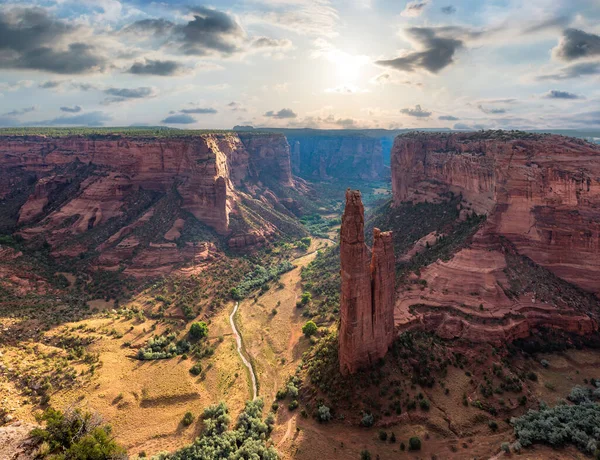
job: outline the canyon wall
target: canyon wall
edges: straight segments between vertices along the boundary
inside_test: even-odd
[[[394,301],[395,263],[391,232],[381,232],[377,229],[374,230],[373,252],[366,246],[364,232],[364,209],[359,191],[347,190],[346,195],[346,205],[342,219],[340,247],[341,277],[342,282],[340,303],[341,317],[339,335],[339,360],[341,374],[349,374],[370,366],[385,355],[394,338]]]
[[[389,169],[384,165],[381,140],[358,133],[330,132],[331,131],[315,132],[309,130],[306,134],[295,131],[285,132],[287,138],[291,148],[292,167],[295,174],[311,179],[325,180],[330,179],[348,179],[381,180],[389,177]]]
[[[261,244],[278,231],[273,222],[260,222],[260,213],[244,211],[243,203],[262,197],[268,190],[263,182],[276,186],[293,187],[289,146],[284,136],[277,134],[248,134],[240,137],[232,132],[163,137],[115,135],[75,136],[0,136],[0,213],[6,214],[6,221],[15,220],[15,227],[26,240],[42,239],[50,245],[55,256],[75,257],[90,251],[100,251],[99,264],[111,267],[118,266],[123,259],[131,259],[143,268],[153,260],[163,267],[206,256],[212,246],[198,245],[191,236],[213,231],[230,241],[233,248],[243,249],[249,245]],[[280,204],[276,215],[290,218],[294,215]],[[269,201],[263,207],[274,206]],[[252,214],[251,224],[246,215]]]
[[[600,292],[600,147],[575,139],[554,135],[501,132],[431,134],[415,133],[400,136],[395,140],[391,162],[394,205],[399,207],[403,202],[444,201],[449,191],[463,196],[461,218],[473,212],[487,215],[487,220],[474,235],[467,246],[447,260],[440,260],[422,269],[399,289],[395,315],[396,323],[400,330],[415,327],[424,327],[448,338],[466,338],[473,341],[487,341],[500,344],[525,337],[541,327],[557,328],[567,332],[585,335],[597,330],[600,308],[597,296]]]

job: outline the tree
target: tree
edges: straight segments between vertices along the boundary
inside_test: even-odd
[[[312,321],[308,321],[302,328],[302,330],[303,334],[307,337],[309,337],[313,335],[317,332],[318,328],[316,324]]]
[[[409,440],[409,450],[415,451],[421,449],[421,441],[419,437],[411,437]]]
[[[182,420],[182,424],[187,427],[188,426],[189,426],[193,423],[194,419],[194,414],[193,416],[192,412],[189,411],[185,413],[183,418]]]
[[[197,340],[201,339],[207,336],[208,334],[208,327],[205,322],[196,322],[191,325],[190,330],[189,332],[191,337]]]
[[[330,420],[331,420],[331,415],[329,407],[328,407],[324,405],[320,405],[318,409],[318,418],[320,422],[326,422]]]
[[[306,305],[310,303],[312,299],[312,296],[310,292],[304,292],[301,297],[301,302],[299,302],[303,305]]]

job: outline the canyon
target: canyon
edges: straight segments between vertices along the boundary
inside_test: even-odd
[[[364,208],[359,191],[347,189],[346,194],[346,203],[341,225],[340,236],[341,293],[340,304],[339,354],[340,372],[344,375],[354,373],[360,369],[368,368],[386,355],[388,348],[394,339],[394,304],[395,262],[391,232],[383,232],[374,228],[372,252],[365,244],[364,225]]]
[[[118,134],[66,136],[0,136],[0,211],[7,231],[13,231],[32,244],[48,244],[55,258],[84,258],[93,253],[95,266],[115,270],[126,264],[128,274],[136,276],[155,276],[185,262],[202,262],[212,259],[216,251],[215,243],[220,239],[231,249],[242,250],[263,245],[269,240],[282,233],[304,235],[305,231],[296,223],[293,212],[299,207],[292,196],[271,192],[283,188],[294,191],[289,145],[281,134],[229,133],[201,133],[197,135],[156,136],[145,133],[131,136]]]
[[[440,259],[411,275],[409,284],[399,287],[394,320],[399,331],[417,328],[430,330],[445,338],[463,338],[475,342],[488,342],[500,345],[525,337],[542,328],[557,329],[577,335],[588,335],[598,331],[600,280],[600,147],[581,140],[562,136],[490,131],[492,132],[437,134],[413,133],[397,137],[394,145],[391,163],[394,206],[407,202],[443,202],[451,193],[462,197],[460,216],[465,219],[474,214],[487,216],[486,221],[473,236],[468,245],[446,260]],[[429,242],[435,244],[436,236],[430,235]]]

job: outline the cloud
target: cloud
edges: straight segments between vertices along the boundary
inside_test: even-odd
[[[60,110],[64,112],[73,113],[77,113],[82,111],[82,109],[80,106],[76,105],[73,107],[68,107],[66,106],[60,107]]]
[[[197,120],[193,117],[189,115],[185,114],[179,114],[175,115],[172,115],[167,117],[161,121],[161,123],[170,124],[192,124],[197,122]]]
[[[583,62],[581,63],[575,64],[561,68],[557,73],[536,76],[536,79],[541,81],[548,80],[562,80],[576,78],[583,76],[600,74],[600,62]]]
[[[420,16],[423,12],[424,8],[428,5],[428,0],[423,0],[421,1],[412,1],[407,3],[404,10],[401,12],[401,16],[408,17],[415,17]]]
[[[123,29],[123,33],[146,34],[156,36],[164,36],[171,32],[176,26],[173,22],[163,19],[164,18],[156,19],[151,18],[137,21],[129,25]]]
[[[213,108],[194,108],[190,109],[184,109],[180,110],[181,113],[188,114],[216,114],[217,110]]]
[[[173,76],[181,73],[185,70],[185,66],[173,60],[156,60],[146,59],[145,62],[136,62],[126,71],[128,73],[139,75]]]
[[[290,109],[285,108],[278,111],[279,112],[269,111],[264,114],[265,117],[280,119],[285,119],[296,118],[297,114]]]
[[[450,15],[454,14],[457,11],[455,7],[451,5],[449,5],[441,8],[441,12],[445,14]]]
[[[104,90],[104,93],[111,97],[105,99],[105,103],[123,102],[124,101],[134,99],[141,99],[154,97],[156,94],[154,88],[150,87],[126,88],[118,88],[112,87]]]
[[[97,111],[84,114],[71,116],[64,116],[56,118],[50,120],[27,123],[31,126],[83,126],[103,126],[104,122],[112,120],[112,116],[104,112],[98,111]]]
[[[572,19],[567,16],[558,16],[536,22],[531,25],[527,28],[522,31],[523,34],[530,34],[539,32],[549,30],[565,27]]]
[[[394,84],[397,85],[420,86],[419,87],[424,85],[420,82],[416,82],[404,79],[400,79],[391,74],[386,72],[373,77],[370,81],[371,84],[378,85]]]
[[[243,105],[242,104],[238,102],[233,101],[226,105],[229,107],[231,111],[236,112],[247,112],[247,109],[243,107]]]
[[[422,109],[420,105],[416,105],[414,109],[408,108],[404,108],[400,110],[401,113],[414,117],[422,118],[426,118],[430,116],[432,112],[425,110]]]
[[[62,81],[54,80],[48,80],[50,81],[40,82],[38,85],[39,88],[48,89],[50,89],[58,87],[63,83]]]
[[[267,37],[259,37],[255,39],[250,43],[250,47],[257,49],[288,49],[292,47],[292,42],[287,39],[275,39]]]
[[[33,106],[21,109],[16,109],[4,114],[4,116],[9,117],[16,117],[25,114],[33,112],[37,109]]]
[[[439,120],[450,121],[454,121],[459,120],[459,118],[451,115],[443,115],[438,117]]]
[[[75,39],[80,31],[81,27],[72,25],[50,16],[43,8],[13,8],[9,10],[0,12],[0,68],[21,69],[44,71],[61,74],[78,74],[105,70],[106,60],[94,46],[78,41],[59,46],[70,38]]]
[[[480,109],[483,113],[490,114],[503,114],[507,112],[507,110],[503,108],[486,108],[482,105],[478,105],[479,111]]]
[[[551,90],[542,97],[549,99],[581,99],[582,97],[573,93],[572,93],[565,91],[555,90]]]
[[[565,61],[570,61],[600,55],[600,36],[595,34],[585,32],[579,29],[569,28],[564,31],[558,45],[553,50],[553,55],[558,59]]]
[[[467,130],[472,131],[477,130],[481,130],[485,129],[485,126],[480,124],[476,124],[471,126],[463,123],[456,123],[453,127],[453,129],[458,130]]]
[[[437,73],[441,70],[454,62],[454,56],[457,50],[463,47],[465,38],[472,37],[480,35],[477,33],[470,32],[458,27],[413,27],[406,30],[406,34],[422,50],[418,51],[409,52],[397,58],[389,60],[381,60],[374,62],[378,65],[395,69],[400,71],[413,72],[419,69],[424,69],[432,73]]]

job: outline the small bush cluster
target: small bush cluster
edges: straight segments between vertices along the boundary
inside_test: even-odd
[[[140,348],[138,351],[137,358],[141,360],[147,360],[166,359],[171,358],[177,355],[181,355],[187,352],[191,349],[190,343],[184,340],[176,341],[177,337],[175,333],[170,333],[170,334],[159,336],[155,336],[149,339],[145,347]]]
[[[286,261],[274,266],[266,268],[260,265],[256,266],[254,270],[246,275],[242,281],[238,285],[231,289],[230,294],[234,300],[242,300],[252,292],[267,285],[268,282],[278,279],[283,274],[293,269],[294,267],[290,261]]]

